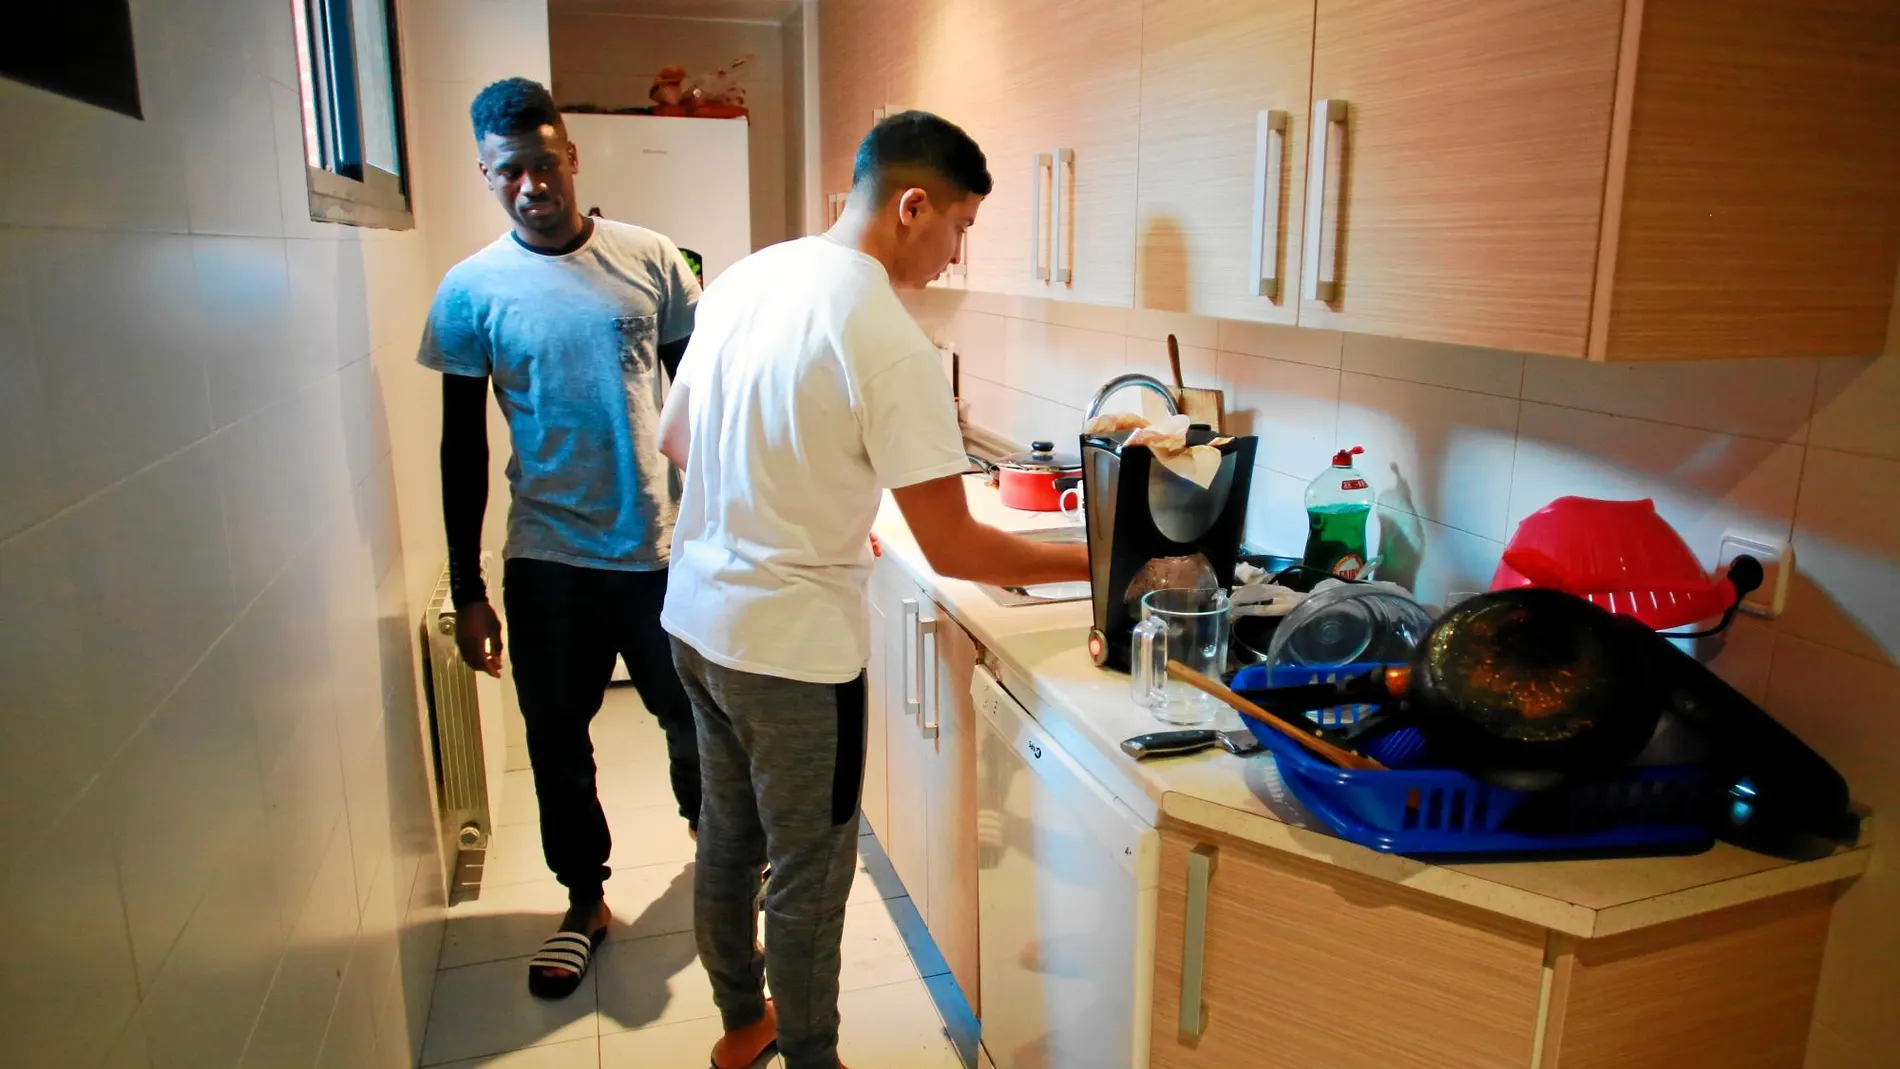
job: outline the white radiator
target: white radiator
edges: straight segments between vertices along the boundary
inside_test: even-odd
[[[447,860],[453,861],[462,851],[485,850],[495,824],[506,745],[502,729],[502,697],[499,681],[471,669],[462,661],[455,640],[456,615],[446,565],[425,608],[421,623],[425,681],[437,803]]]

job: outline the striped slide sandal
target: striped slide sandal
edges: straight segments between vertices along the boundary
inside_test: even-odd
[[[589,935],[577,932],[560,931],[545,941],[538,952],[530,959],[528,985],[531,995],[543,999],[563,999],[570,995],[580,986],[589,968],[594,953],[607,937],[608,929],[603,926]],[[549,968],[567,971],[548,973],[541,970]]]

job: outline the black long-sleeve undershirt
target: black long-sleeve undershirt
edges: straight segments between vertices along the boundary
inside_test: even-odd
[[[443,379],[442,429],[440,460],[444,522],[452,598],[457,606],[486,600],[486,589],[480,563],[481,540],[489,487],[489,456],[487,438],[487,378],[444,374]],[[676,379],[688,339],[659,345],[657,355],[671,378]]]
[[[444,524],[447,543],[452,600],[458,606],[487,600],[480,560],[482,530],[489,488],[489,456],[487,438],[487,378],[444,374],[440,457]]]

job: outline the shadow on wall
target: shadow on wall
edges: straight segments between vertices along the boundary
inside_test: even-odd
[[[1179,222],[1171,217],[1157,217],[1146,222],[1140,241],[1137,265],[1137,308],[1182,312],[1188,311],[1191,271],[1184,232]]]

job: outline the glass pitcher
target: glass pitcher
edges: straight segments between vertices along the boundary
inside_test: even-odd
[[[1210,723],[1224,705],[1217,699],[1170,677],[1166,666],[1171,659],[1212,679],[1220,679],[1226,666],[1231,625],[1226,591],[1168,588],[1150,591],[1141,598],[1141,620],[1132,631],[1132,692],[1134,700],[1167,724],[1190,726]]]

